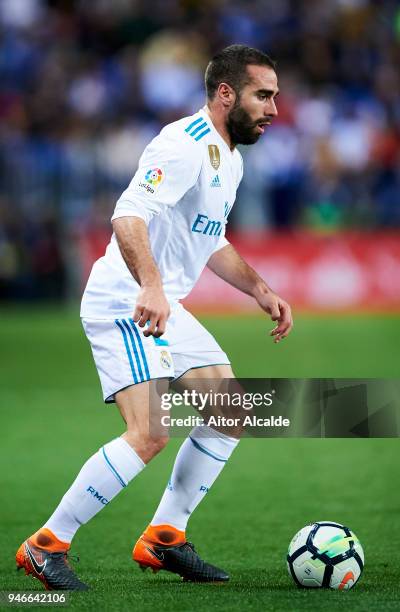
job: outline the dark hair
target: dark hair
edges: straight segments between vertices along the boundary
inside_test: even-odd
[[[267,54],[257,49],[243,45],[235,44],[225,48],[214,56],[209,63],[206,69],[205,76],[205,85],[208,99],[213,99],[220,83],[224,82],[231,86],[238,95],[242,89],[249,81],[249,77],[246,69],[248,65],[252,65],[267,66],[275,70],[276,64]]]

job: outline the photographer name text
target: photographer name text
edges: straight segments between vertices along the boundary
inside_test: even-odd
[[[211,416],[206,420],[199,416],[190,415],[182,418],[173,417],[168,414],[161,417],[161,424],[165,427],[191,427],[200,426],[205,424],[216,427],[235,427],[239,426],[262,427],[290,427],[290,419],[280,416],[260,417],[253,415],[248,415],[244,417],[235,418],[218,415]]]

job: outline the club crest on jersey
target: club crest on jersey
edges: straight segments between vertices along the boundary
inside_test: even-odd
[[[220,154],[219,149],[217,145],[211,144],[212,145],[208,145],[208,149],[210,162],[212,166],[217,171],[220,165]]]
[[[160,354],[160,362],[163,368],[167,369],[171,368],[172,362],[170,354],[167,351],[163,350]]]
[[[162,169],[158,168],[151,168],[145,171],[144,181],[139,182],[139,187],[143,188],[148,192],[153,194],[160,185],[164,179],[165,174]]]

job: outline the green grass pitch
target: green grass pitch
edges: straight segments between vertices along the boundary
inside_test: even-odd
[[[132,546],[151,517],[166,484],[180,440],[175,439],[119,497],[79,532],[72,547],[82,560],[76,567],[80,577],[92,587],[89,593],[71,595],[70,610],[231,610],[399,610],[400,538],[399,440],[393,439],[360,440],[276,439],[244,439],[212,490],[193,516],[187,533],[203,557],[231,572],[231,582],[226,585],[190,585],[167,573],[142,573],[130,558]],[[103,406],[95,368],[76,312],[25,309],[0,311],[1,365],[1,507],[0,590],[41,590],[40,583],[15,572],[14,554],[19,543],[45,521],[84,462],[97,448],[122,431],[122,422],[113,406]],[[400,317],[298,315],[292,336],[276,347],[266,335],[272,324],[262,317],[208,318],[204,321],[230,355],[238,377],[399,377]],[[296,531],[310,521],[327,519],[347,523],[359,536],[366,555],[365,573],[356,588],[348,592],[298,590],[287,573],[285,559],[288,543]]]

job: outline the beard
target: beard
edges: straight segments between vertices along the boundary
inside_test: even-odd
[[[226,126],[232,143],[234,145],[242,144],[245,145],[250,145],[257,142],[261,134],[256,132],[255,129],[258,123],[253,121],[248,113],[240,104],[240,100],[237,99],[233,107],[229,113]]]

